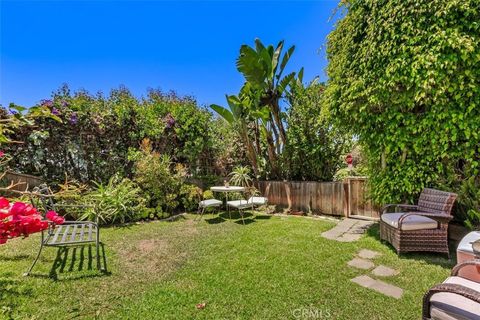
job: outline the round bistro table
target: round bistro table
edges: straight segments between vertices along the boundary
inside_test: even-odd
[[[209,189],[213,192],[225,193],[225,206],[228,211],[227,200],[228,202],[228,193],[233,192],[241,192],[245,191],[245,187],[237,186],[214,186]]]

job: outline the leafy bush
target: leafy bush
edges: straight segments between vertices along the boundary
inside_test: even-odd
[[[202,190],[198,187],[194,185],[186,184],[184,184],[181,186],[179,198],[180,197],[183,208],[187,211],[193,211],[197,209],[199,201],[201,201],[202,195]]]
[[[63,86],[49,99],[41,101],[38,106],[28,109],[26,116],[31,124],[20,127],[16,124],[10,128],[9,137],[23,143],[4,147],[5,151],[13,157],[10,166],[15,171],[42,176],[47,182],[61,182],[67,172],[72,179],[85,183],[92,181],[106,182],[115,173],[131,177],[134,162],[129,159],[129,153],[136,150],[144,138],[149,138],[152,142],[152,149],[157,152],[169,155],[173,161],[183,164],[188,170],[196,175],[210,174],[222,170],[213,159],[225,158],[222,144],[216,142],[222,134],[215,132],[222,127],[216,125],[210,126],[212,115],[206,110],[199,107],[192,97],[179,97],[174,92],[166,93],[151,89],[146,97],[137,100],[126,88],[115,89],[107,96],[100,94],[92,95],[84,91],[72,93],[67,86]],[[0,108],[0,117],[17,120],[4,109]],[[40,113],[46,116],[33,117]]]
[[[120,178],[117,174],[109,179],[108,184],[95,183],[96,188],[86,194],[82,199],[83,204],[90,206],[79,218],[79,220],[86,220],[95,221],[95,218],[98,217],[99,223],[104,224],[123,223],[140,219],[145,211],[145,201],[142,190],[133,182],[127,178]]]
[[[156,209],[160,212],[166,212],[170,213],[180,205],[180,192],[186,176],[185,168],[180,164],[174,165],[168,155],[162,155],[152,150],[151,144],[149,140],[144,140],[141,147],[141,155],[135,163],[135,168],[134,179],[142,189],[148,198],[148,206]]]
[[[425,186],[437,187],[453,167],[454,175],[468,180],[464,168],[471,167],[472,176],[479,175],[480,159],[480,133],[478,129],[480,116],[480,31],[478,1],[470,0],[463,1],[451,0],[436,1],[428,0],[352,0],[340,2],[346,9],[335,29],[328,37],[327,53],[329,61],[327,72],[329,77],[325,97],[329,112],[338,125],[358,136],[367,156],[372,196],[379,203],[401,202],[415,199]]]
[[[480,177],[479,176],[475,177],[472,177],[462,182],[459,191],[458,203],[457,207],[460,214],[464,213],[465,218],[464,222],[467,227],[471,229],[480,229]]]
[[[306,87],[302,85],[293,86],[289,100],[290,106],[287,112],[287,137],[288,143],[282,156],[285,178],[296,180],[331,181],[336,171],[345,163],[341,156],[347,153],[352,146],[352,140],[350,135],[340,132],[331,122],[325,112],[323,93],[325,85],[314,83]]]

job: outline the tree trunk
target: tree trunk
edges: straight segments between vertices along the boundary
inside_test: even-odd
[[[283,124],[281,117],[281,110],[280,110],[278,98],[274,98],[271,105],[272,113],[276,124],[278,128],[283,145],[286,145],[287,141],[286,137],[286,133]]]
[[[259,175],[258,166],[256,154],[255,149],[248,135],[248,130],[246,124],[243,123],[241,128],[242,132],[241,136],[244,141],[247,151],[247,156],[249,159],[253,169],[256,179]]]

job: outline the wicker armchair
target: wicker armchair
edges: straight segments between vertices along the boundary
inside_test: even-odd
[[[452,271],[451,277],[447,278],[444,283],[434,286],[424,295],[423,302],[423,307],[422,320],[428,320],[466,319],[480,319],[480,283],[469,280],[458,276],[460,270],[465,267],[470,266],[480,266],[480,260],[471,260],[456,266]]]
[[[420,195],[417,205],[391,204],[385,205],[381,211],[380,228],[380,235],[381,239],[389,242],[396,249],[397,253],[416,251],[424,251],[444,253],[449,256],[448,241],[448,223],[452,219],[451,212],[454,203],[457,196],[456,194],[433,189],[425,188]],[[401,208],[400,212],[389,213],[387,212],[392,207]]]

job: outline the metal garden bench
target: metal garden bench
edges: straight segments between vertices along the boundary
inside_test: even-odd
[[[39,250],[33,263],[24,275],[28,276],[34,267],[38,260],[44,247],[60,247],[81,246],[95,242],[96,250],[96,255],[97,269],[101,270],[99,249],[100,245],[100,230],[98,224],[98,216],[95,222],[89,221],[66,221],[61,225],[55,225],[50,222],[48,229],[41,232],[41,242]],[[45,210],[54,210],[62,208],[66,209],[70,208],[85,209],[89,206],[81,206],[61,204],[55,204],[53,200],[53,194],[46,184],[41,186],[34,188],[32,193],[29,193],[32,203],[35,207],[39,207]]]

